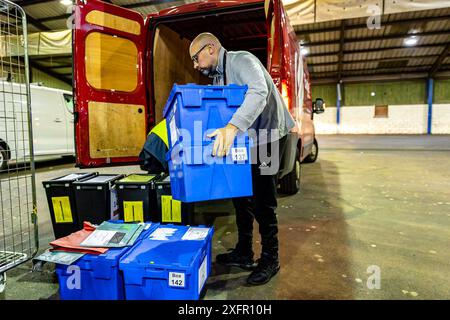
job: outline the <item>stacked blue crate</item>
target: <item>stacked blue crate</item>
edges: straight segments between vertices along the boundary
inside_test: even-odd
[[[248,196],[252,196],[251,171],[251,156],[250,152],[251,142],[247,133],[239,133],[227,157],[211,157],[214,140],[205,136],[217,129],[226,126],[237,109],[244,101],[247,86],[230,85],[226,86],[180,85],[175,84],[171,92],[164,110],[164,115],[167,121],[167,127],[169,139],[169,150],[167,157],[171,179],[172,197],[183,202],[192,202]]]
[[[123,248],[111,248],[104,254],[99,255],[87,254],[70,266],[59,264],[56,265],[56,273],[58,277],[60,290],[59,292],[61,300],[125,300],[125,293],[123,276],[119,269],[119,261],[122,256],[133,248],[131,247],[125,247]],[[160,225],[157,223],[151,223],[150,227],[142,232],[135,244],[136,245],[155,230]],[[117,221],[117,223],[123,223],[123,221]]]
[[[177,225],[161,225],[153,232],[157,232],[143,240],[121,258],[120,263],[120,269],[124,274],[126,300],[198,300],[211,270],[211,245],[213,233],[213,228],[181,226]],[[204,234],[197,240],[193,240],[200,234]]]

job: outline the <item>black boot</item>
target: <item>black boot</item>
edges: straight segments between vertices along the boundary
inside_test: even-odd
[[[217,263],[229,266],[234,266],[239,267],[246,270],[251,270],[255,269],[256,265],[255,261],[253,259],[253,251],[242,251],[238,245],[235,249],[231,249],[228,253],[216,255],[216,261]]]
[[[269,282],[272,277],[277,274],[280,268],[279,261],[278,259],[272,259],[267,257],[263,255],[258,261],[258,264],[254,271],[251,273],[247,279],[247,283],[251,285],[261,285]]]

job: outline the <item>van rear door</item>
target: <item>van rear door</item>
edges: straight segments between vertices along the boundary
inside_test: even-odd
[[[137,156],[145,143],[147,128],[148,101],[145,84],[145,50],[146,30],[143,16],[136,12],[103,2],[77,0],[75,10],[73,42],[75,110],[76,151],[77,165],[81,167],[96,167],[104,165],[134,163],[138,160]]]
[[[281,16],[281,0],[265,0],[265,7],[266,19],[268,34],[268,42],[267,69],[272,77],[279,90],[281,90],[282,61],[283,51]]]

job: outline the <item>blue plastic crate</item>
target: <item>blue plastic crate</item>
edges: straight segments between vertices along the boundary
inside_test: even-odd
[[[168,166],[170,174],[171,188],[173,199],[188,203],[193,202],[223,199],[230,198],[252,196],[252,188],[251,155],[250,148],[251,144],[247,141],[244,143],[239,144],[235,142],[230,153],[227,157],[211,157],[212,151],[213,143],[197,146],[185,146],[181,143],[177,145],[167,153]],[[234,160],[238,158],[233,158],[233,150],[237,150],[239,155],[245,155],[245,160]]]
[[[247,133],[242,133],[237,136],[229,156],[225,158],[215,158],[211,157],[214,140],[206,137],[206,131],[224,127],[231,119],[236,110],[244,101],[247,86],[230,85],[226,86],[182,85],[174,84],[164,111],[169,135],[169,150],[167,157],[171,180],[172,197],[183,202],[193,202],[250,196],[252,195],[251,164],[251,142]],[[200,134],[193,134],[197,128]]]
[[[169,148],[172,148],[180,138],[186,141],[187,137],[180,136],[180,127],[190,133],[190,144],[195,145],[201,145],[205,139],[205,135],[206,131],[223,127],[230,121],[236,110],[240,107],[244,100],[247,86],[230,85],[226,86],[215,86],[188,84],[189,85],[180,85],[174,84],[163,112],[164,116],[167,121],[167,126],[169,141]],[[194,135],[194,131],[197,124],[200,135]]]
[[[119,261],[122,256],[133,248],[131,247],[124,248],[111,248],[104,254],[98,255],[86,254],[70,266],[58,264],[56,266],[56,273],[58,277],[60,292],[60,300],[125,300],[125,294],[123,276],[119,269]],[[148,229],[143,231],[134,245],[135,246],[143,239],[154,231],[160,225],[157,223],[152,223]],[[77,284],[74,278],[75,274],[74,267],[79,271],[80,278]],[[109,221],[112,222],[123,223],[123,221]]]
[[[174,228],[174,235],[167,236],[167,240],[154,240],[150,236],[143,240],[120,259],[120,268],[124,275],[126,300],[198,300],[211,270],[211,244],[214,228],[178,226],[174,225],[161,225],[158,229]],[[190,230],[195,230],[195,228],[203,230],[208,233],[203,240],[182,240],[183,236]]]

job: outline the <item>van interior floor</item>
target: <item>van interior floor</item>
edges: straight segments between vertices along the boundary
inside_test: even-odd
[[[252,287],[245,285],[248,273],[236,268],[228,268],[215,264],[215,256],[234,246],[237,237],[234,213],[230,200],[199,205],[198,219],[214,222],[212,275],[208,279],[204,299],[446,299],[450,290],[450,283],[447,278],[450,258],[449,244],[450,202],[448,193],[450,177],[449,136],[341,136],[318,136],[320,149],[317,163],[302,165],[301,193],[291,196],[279,195],[278,210],[281,270],[270,282],[262,286]],[[53,266],[47,263],[41,272],[31,272],[31,262],[7,272],[7,285],[2,299],[58,299],[58,286]],[[77,171],[73,163],[65,160],[38,165],[36,178],[41,251],[46,249],[53,236],[45,193],[41,181]],[[103,173],[129,173],[140,172],[138,166],[97,169]],[[260,250],[260,240],[255,223],[255,252],[258,257]],[[379,287],[371,276],[380,271]]]

